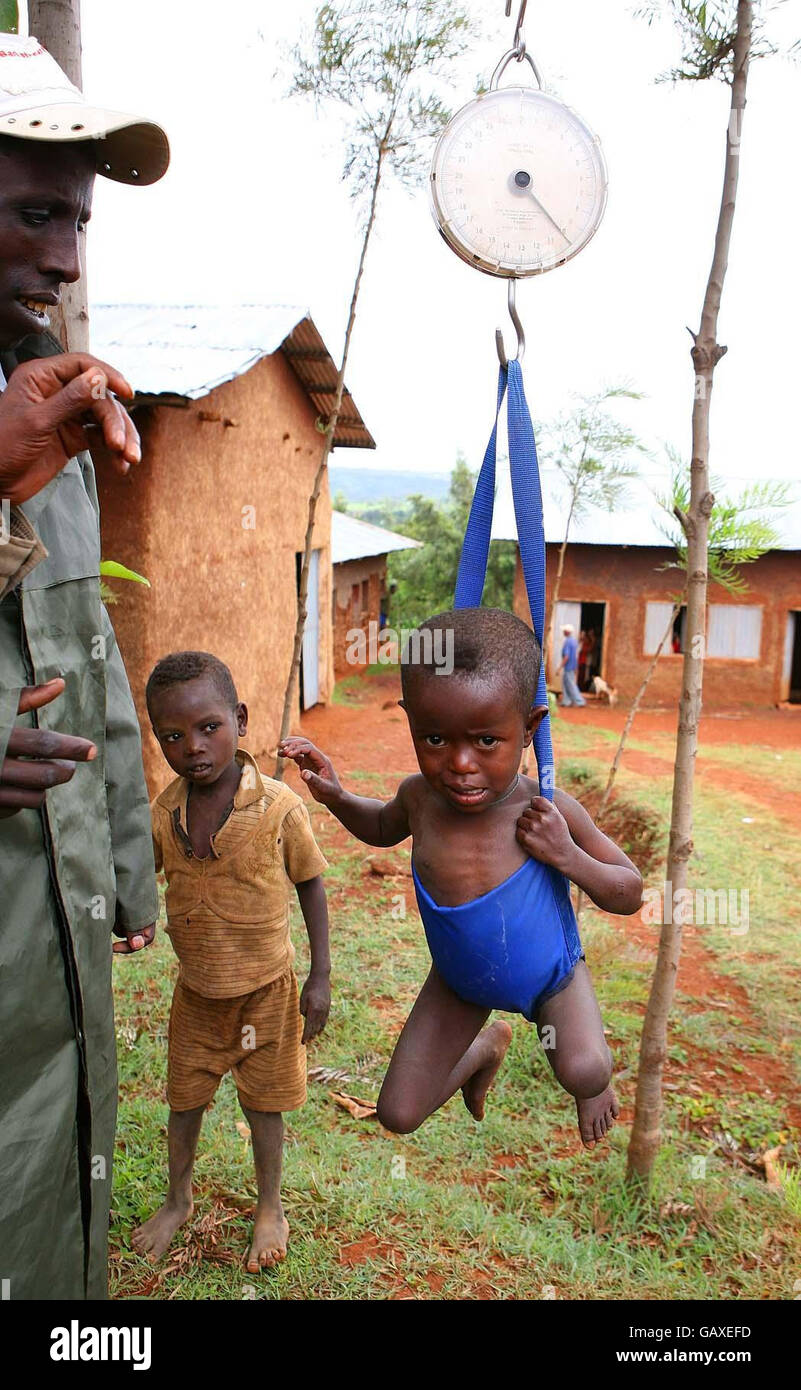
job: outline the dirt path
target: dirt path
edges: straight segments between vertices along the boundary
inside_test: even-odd
[[[715,745],[745,742],[743,731],[746,727],[748,744],[768,747],[779,750],[789,748],[801,749],[801,705],[797,709],[767,709],[739,714],[728,712],[703,714],[700,723],[700,744]],[[611,709],[607,706],[588,704],[586,713],[574,710],[566,711],[559,717],[621,733],[627,716],[626,708]],[[641,711],[636,716],[633,738],[646,739],[654,734],[675,736],[676,726],[676,710]]]
[[[757,776],[738,767],[731,767],[697,756],[696,763],[699,784],[712,789],[744,796],[758,806],[770,811],[773,816],[795,826],[798,822],[797,813],[785,789],[771,782],[768,776]],[[621,766],[625,769],[643,776],[672,776],[673,763],[670,758],[645,753],[639,750],[626,748]],[[600,760],[608,765],[613,754],[608,744],[582,751],[580,756]],[[638,737],[642,738],[642,731],[638,731]]]
[[[681,957],[677,982],[677,990],[693,1002],[682,1006],[689,1015],[717,1011],[723,1012],[738,1040],[728,1043],[724,1052],[711,1054],[694,1045],[692,1062],[681,1063],[669,1057],[665,1069],[665,1081],[672,1089],[730,1097],[745,1089],[760,1094],[771,1101],[781,1098],[787,1122],[801,1131],[801,1105],[797,1098],[797,1087],[782,1057],[754,1050],[749,1044],[761,1038],[746,990],[730,978],[718,973],[714,954],[703,947],[698,927],[686,927],[683,932]],[[647,926],[636,916],[629,918],[608,917],[616,927],[655,961],[658,945],[658,928]]]
[[[359,703],[315,707],[303,717],[303,732],[325,749],[343,772],[396,773],[406,775],[417,770],[404,713],[396,707],[401,692],[398,677],[394,672],[371,677],[359,691]],[[757,757],[759,750],[801,749],[801,714],[769,709],[737,719],[732,715],[709,715],[701,718],[700,745],[747,744]],[[786,821],[797,821],[786,791],[771,782],[768,773],[761,777],[746,768],[726,766],[700,755],[696,762],[701,783],[718,790],[744,795]],[[579,723],[586,727],[622,732],[627,712],[589,705],[586,711],[567,711],[559,715],[554,734],[558,744],[560,723]],[[664,757],[628,748],[621,766],[644,776],[670,776],[673,766],[670,752]],[[675,712],[644,712],[638,713],[634,736],[640,742],[652,735],[675,737]],[[606,742],[581,754],[609,762],[614,750]]]
[[[407,775],[417,769],[405,714],[396,706],[401,694],[399,677],[394,672],[371,677],[360,686],[358,703],[315,707],[303,716],[302,731],[329,754],[340,772],[347,773],[362,771]]]

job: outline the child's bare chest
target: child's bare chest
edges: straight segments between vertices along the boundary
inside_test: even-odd
[[[196,802],[190,797],[187,806],[187,832],[194,856],[199,859],[206,858],[212,854],[212,838],[219,830],[227,818],[232,806],[231,801],[209,804]]]
[[[453,811],[434,794],[422,796],[411,817],[414,866],[420,881],[438,904],[445,906],[459,905],[491,891],[518,869],[528,857],[516,838],[516,821],[529,803],[529,796],[521,789],[520,793],[479,814],[471,815]]]

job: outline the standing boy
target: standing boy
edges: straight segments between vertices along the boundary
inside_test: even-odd
[[[192,1170],[203,1114],[225,1072],[232,1071],[252,1137],[258,1192],[254,1237],[246,1263],[252,1273],[285,1258],[288,1232],[280,1195],[284,1112],[300,1107],[306,1099],[305,1044],[325,1027],[331,1002],[327,904],[321,874],[327,863],[316,845],[305,805],[289,788],[261,774],[252,756],[237,746],[247,731],[247,708],[239,699],[228,667],[207,652],[182,652],[162,659],[148,678],[147,701],[153,730],[177,778],[151,805],[156,866],[166,874],[167,930],[181,965],[171,1008],[168,1045],[169,1189],[164,1206],[133,1233],[133,1248],[157,1261],[192,1210]],[[298,999],[289,928],[289,884],[294,882],[311,945],[311,971]]]

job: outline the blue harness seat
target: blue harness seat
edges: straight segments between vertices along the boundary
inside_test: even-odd
[[[461,999],[484,1007],[519,1013],[533,1023],[543,1003],[568,985],[583,954],[567,879],[555,869],[529,857],[518,870],[492,890],[458,907],[437,905],[422,884],[411,864],[417,900],[433,963],[445,982]]]

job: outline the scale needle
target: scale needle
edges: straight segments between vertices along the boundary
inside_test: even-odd
[[[565,241],[570,245],[570,238],[544,205],[534,193],[532,188],[528,188],[530,195],[541,209],[551,223],[559,232]]]

